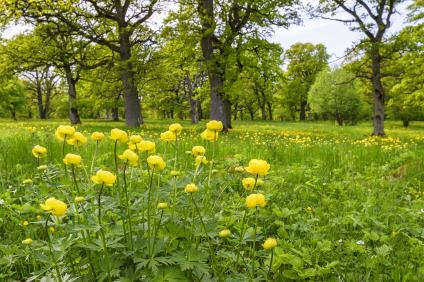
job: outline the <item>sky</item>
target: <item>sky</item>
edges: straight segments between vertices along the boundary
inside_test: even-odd
[[[282,47],[286,50],[293,44],[299,42],[309,42],[315,44],[321,43],[325,45],[330,56],[330,63],[335,64],[342,63],[338,61],[343,57],[346,50],[351,47],[362,38],[363,35],[359,31],[351,32],[347,26],[340,22],[322,19],[309,19],[304,16],[302,25],[291,25],[288,29],[282,28],[274,28],[274,34],[269,40],[276,43],[280,43]],[[400,30],[404,25],[404,21],[407,12],[406,8],[411,1],[407,1],[397,8],[398,13],[393,16],[392,21],[392,26],[389,31],[389,33],[394,33]],[[5,38],[9,38],[28,29],[26,26],[18,25],[9,28],[3,32],[2,37]],[[315,0],[300,0],[304,3],[313,3]],[[161,14],[159,17],[164,18]]]

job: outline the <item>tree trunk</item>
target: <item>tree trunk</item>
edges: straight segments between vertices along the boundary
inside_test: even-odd
[[[210,99],[211,97],[210,106],[210,120],[217,120],[222,122],[224,126],[224,131],[227,131],[229,127],[228,121],[226,117],[226,111],[224,108],[224,103],[221,91],[223,87],[223,80],[221,76],[217,74],[212,71],[208,71],[210,72],[209,78],[210,84]]]
[[[54,88],[50,85],[46,87],[45,103],[44,104],[43,115],[46,120],[49,116],[50,106],[50,100],[52,93],[53,89]]]
[[[117,106],[116,106],[114,107],[113,107],[111,111],[112,113],[112,120],[115,121],[119,121],[119,110]]]
[[[128,32],[125,31],[125,27],[120,27],[119,39],[120,45],[120,61],[121,63],[120,76],[123,86],[124,91],[125,111],[125,122],[128,127],[139,127],[143,122],[141,111],[140,102],[138,96],[138,91],[135,82],[135,75],[134,71],[132,67],[131,56],[131,51],[130,38]]]
[[[269,120],[273,120],[272,105],[270,102],[267,102],[268,116]]]
[[[305,121],[306,119],[306,107],[307,103],[305,101],[301,101],[300,106],[300,119],[301,121]]]
[[[15,110],[11,110],[11,118],[16,121],[17,119],[16,115],[16,111]]]
[[[373,131],[372,135],[383,136],[385,135],[384,128],[384,91],[381,80],[381,57],[379,49],[377,46],[373,46],[371,51],[372,61],[372,75],[373,97],[373,108],[374,112],[373,121]]]
[[[402,119],[403,127],[407,128],[408,126],[409,128],[409,120],[408,119],[404,119],[403,121]]]
[[[189,75],[186,75],[185,80],[186,85],[188,90],[188,98],[190,106],[190,114],[191,120],[193,124],[197,124],[199,122],[200,116],[199,118],[199,113],[197,108],[198,104],[197,106],[198,101],[194,99],[193,98],[193,85],[192,83]]]
[[[43,99],[43,95],[42,90],[41,83],[38,79],[36,82],[36,90],[37,100],[38,108],[39,118],[42,119],[46,119],[45,112],[44,113]]]
[[[234,120],[237,120],[238,116],[238,103],[235,103],[234,106]]]
[[[80,124],[81,122],[78,112],[76,104],[77,93],[76,90],[76,82],[74,78],[73,77],[71,68],[68,65],[64,67],[64,69],[68,86],[68,98],[69,118],[72,124]]]

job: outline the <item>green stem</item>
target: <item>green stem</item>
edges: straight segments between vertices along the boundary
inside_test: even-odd
[[[153,239],[152,249],[152,253],[151,255],[153,259],[155,244],[156,246],[156,240],[157,236],[160,226],[163,215],[163,210],[162,208],[161,213],[157,226],[155,230],[155,233]]]
[[[251,255],[252,267],[251,271],[252,273],[252,277],[254,277],[255,263],[255,255],[256,249],[257,227],[258,208],[259,207],[256,207],[255,216],[254,232],[253,247],[252,245]]]
[[[132,221],[130,208],[129,201],[127,185],[126,176],[126,170],[128,163],[128,161],[127,161],[124,166],[123,173],[124,185],[124,189],[126,201],[126,211],[127,217],[126,221],[128,222],[129,228],[129,233],[131,250],[134,250],[133,242],[132,227]],[[125,225],[125,222],[122,223]]]
[[[62,282],[62,280],[59,268],[58,268],[56,260],[52,249],[52,245],[49,232],[48,231],[48,222],[50,218],[51,215],[49,213],[46,219],[45,226],[45,230],[47,239],[50,252],[52,259],[54,263],[55,271],[56,271],[57,279],[60,282]]]
[[[147,213],[148,237],[148,248],[149,258],[151,255],[151,190],[153,182],[154,168],[153,166],[151,173],[148,190],[148,198],[147,209]]]
[[[90,170],[90,174],[94,173],[93,172],[94,163],[97,155],[99,141],[97,139],[96,144],[95,151],[94,151],[91,165]]]
[[[78,184],[76,179],[75,168],[73,164],[71,166],[71,170],[74,182],[77,192],[79,196],[81,195]]]
[[[107,271],[108,273],[108,281],[111,282],[110,266],[109,257],[106,241],[102,224],[101,215],[101,196],[104,186],[104,184],[102,184],[102,185],[99,192],[98,199],[98,220],[100,227],[100,233],[104,250],[106,262]]]
[[[269,266],[266,278],[267,282],[268,281],[272,266],[274,254],[274,249],[272,249],[271,252],[271,257]]]

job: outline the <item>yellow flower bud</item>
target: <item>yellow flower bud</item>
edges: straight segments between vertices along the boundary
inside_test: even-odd
[[[180,173],[180,172],[176,170],[173,170],[170,172],[171,176],[175,176],[174,177],[179,175]]]
[[[225,238],[231,235],[231,231],[228,229],[223,229],[225,230],[221,230],[219,233],[219,237],[224,238]]]
[[[254,188],[255,184],[255,179],[251,177],[247,177],[249,178],[244,178],[242,181],[242,183],[243,187],[247,190],[252,190]]]
[[[103,184],[107,186],[111,186],[115,183],[116,179],[116,176],[110,172],[108,171],[102,170],[100,170],[96,172],[96,175],[92,176],[91,179],[95,184]]]
[[[162,170],[166,167],[166,163],[165,162],[161,157],[157,156],[150,156],[147,158],[147,162],[150,168],[158,170]]]
[[[206,125],[207,129],[211,131],[215,131],[219,132],[223,130],[223,125],[221,121],[213,120],[209,121]]]
[[[28,238],[24,240],[23,239],[22,244],[27,245],[31,245],[33,241],[31,238]]]
[[[168,208],[168,204],[164,202],[160,203],[158,203],[157,208],[160,209],[164,209]]]
[[[126,149],[123,154],[118,156],[120,159],[128,162],[132,165],[134,166],[137,165],[138,159],[138,155],[131,150],[130,149]]]
[[[56,130],[55,134],[56,138],[60,141],[62,141],[66,138],[67,139],[72,138],[75,132],[75,128],[71,126],[65,125],[60,125]]]
[[[258,193],[256,194],[250,194],[250,195],[246,197],[246,207],[248,208],[265,207],[266,203],[266,202],[265,198],[263,194]]]
[[[218,131],[213,131],[206,129],[201,134],[201,138],[208,141],[215,142],[217,139],[218,141]]]
[[[194,156],[203,156],[205,153],[206,149],[202,146],[195,146],[192,148],[192,152]]]
[[[128,136],[126,132],[117,128],[115,128],[111,130],[111,139],[117,141],[121,142],[122,143],[126,143],[128,140]]]
[[[32,152],[33,156],[37,158],[41,158],[45,156],[47,153],[47,149],[45,147],[38,145],[37,145],[33,147]]]
[[[78,147],[86,143],[87,143],[87,139],[83,134],[79,132],[75,132],[72,138],[67,139],[67,143],[74,146]]]
[[[166,131],[160,134],[160,139],[165,142],[169,142],[177,140],[176,139],[176,135],[171,131]]]
[[[252,174],[257,174],[263,176],[267,175],[270,168],[270,165],[264,160],[263,160],[254,159],[250,160],[248,167],[245,168],[246,171]]]
[[[63,162],[67,165],[79,165],[81,162],[81,156],[79,155],[68,153],[67,155],[66,153],[64,160],[63,158]]]
[[[94,141],[102,141],[104,138],[104,134],[100,132],[93,132],[91,136],[91,139]]]
[[[131,135],[129,139],[129,142],[133,144],[134,144],[138,143],[142,141],[142,137],[139,135]]]
[[[148,151],[146,152],[150,153],[153,153],[155,150],[155,143],[150,141],[144,140],[138,143],[137,142],[137,147],[140,152]]]
[[[265,250],[269,250],[274,248],[277,244],[277,240],[274,238],[267,238],[262,245]]]
[[[188,193],[194,193],[198,191],[198,187],[193,183],[189,183],[191,184],[187,184],[185,188],[185,192]]]
[[[172,124],[169,127],[169,131],[173,132],[175,135],[179,135],[181,132],[183,128],[181,125],[182,124],[176,123]]]
[[[25,179],[25,181],[24,179],[22,183],[25,185],[30,185],[34,182],[30,179]]]
[[[85,201],[85,197],[81,196],[77,196],[76,198],[75,196],[75,202],[77,203],[81,203]]]

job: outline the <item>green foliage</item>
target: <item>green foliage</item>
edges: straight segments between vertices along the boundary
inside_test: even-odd
[[[27,101],[26,93],[26,89],[23,82],[15,77],[11,78],[4,78],[0,83],[0,108],[4,112],[6,111],[10,113],[12,118],[16,120],[16,115],[19,110],[23,109],[23,108]]]
[[[361,98],[358,93],[356,85],[354,81],[354,76],[340,67],[339,69],[331,70],[325,69],[318,74],[316,79],[309,92],[308,97],[308,102],[312,112],[320,114],[329,115],[341,125],[347,121],[351,124],[355,124],[361,116],[362,103]]]

